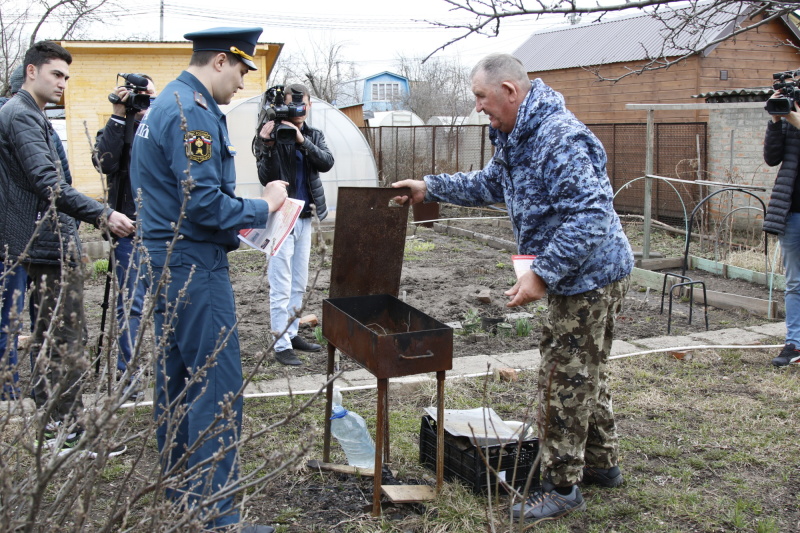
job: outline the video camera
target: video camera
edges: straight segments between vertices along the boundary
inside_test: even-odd
[[[770,115],[787,115],[794,110],[794,102],[800,103],[800,70],[775,73],[773,75],[773,89],[778,92],[783,96],[767,99],[765,109]]]
[[[295,143],[296,131],[290,126],[280,124],[282,120],[306,115],[306,107],[303,101],[303,92],[292,90],[292,101],[287,104],[285,96],[285,87],[280,84],[267,90],[263,103],[258,128],[258,132],[268,120],[275,121],[275,126],[269,138],[280,144],[291,144]]]
[[[128,91],[128,98],[123,102],[121,98],[115,93],[109,94],[108,99],[112,104],[124,104],[128,112],[133,111],[137,112],[147,110],[151,103],[151,96],[146,93],[149,80],[137,74],[119,73],[116,79],[123,78],[127,82],[123,85]]]

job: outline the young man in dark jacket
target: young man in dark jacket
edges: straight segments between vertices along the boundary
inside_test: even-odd
[[[140,123],[145,111],[128,107],[127,102],[130,96],[128,89],[122,85],[114,90],[120,101],[113,105],[113,113],[103,129],[98,131],[93,156],[93,165],[107,177],[109,205],[135,221],[137,207],[131,185],[129,168],[134,129]],[[141,278],[139,253],[135,248],[134,235],[123,236],[113,240],[114,267],[120,291],[117,296],[116,309],[119,337],[118,342],[119,350],[117,364],[119,372],[124,373],[132,357],[141,317],[146,286]],[[139,75],[148,81],[146,93],[152,97],[157,93],[152,79],[145,75]],[[126,121],[129,114],[132,122],[130,132],[126,131]],[[131,370],[128,380],[135,379]]]
[[[305,201],[305,206],[291,234],[285,240],[276,254],[270,258],[268,265],[268,278],[270,286],[270,309],[271,327],[276,339],[274,348],[276,361],[285,365],[302,365],[294,350],[315,352],[320,350],[320,345],[307,341],[298,335],[299,321],[296,311],[301,309],[306,289],[311,246],[312,214],[311,203],[315,205],[317,218],[321,221],[328,216],[323,186],[319,173],[330,171],[335,160],[327,146],[322,132],[309,126],[305,122],[311,107],[308,89],[301,84],[294,84],[286,87],[287,101],[293,91],[302,92],[307,114],[281,122],[297,131],[294,144],[276,143],[271,137],[275,128],[275,121],[268,121],[259,132],[260,145],[257,150],[259,180],[264,185],[272,181],[281,180],[289,183],[288,192],[290,197]]]
[[[7,400],[13,400],[19,397],[19,391],[17,385],[19,378],[17,369],[18,363],[18,336],[15,332],[19,332],[21,325],[21,317],[24,307],[24,299],[27,288],[28,277],[24,267],[20,264],[10,265],[6,275],[6,266],[0,263],[0,283],[2,304],[0,314],[0,359],[3,363],[4,368],[9,371],[11,380],[4,383],[0,399]],[[52,129],[51,137],[60,161],[65,181],[71,185],[72,179],[64,146],[57,132]],[[12,97],[18,93],[22,86],[25,76],[24,69],[21,64],[14,70],[9,79],[9,85]],[[35,322],[34,306],[38,307],[38,303],[31,302],[31,323]],[[4,97],[0,99],[0,108],[11,99]]]
[[[800,169],[800,113],[797,104],[793,104],[793,109],[784,119],[774,114],[767,127],[764,145],[764,160],[770,166],[781,164],[770,199],[763,227],[765,232],[777,235],[781,244],[785,279],[785,309],[787,333],[784,348],[772,361],[773,366],[782,367],[800,363],[800,186],[798,186],[798,173]],[[773,97],[780,96],[777,92]]]
[[[80,193],[67,183],[51,135],[52,127],[44,113],[45,105],[60,101],[66,87],[71,59],[70,53],[56,43],[43,41],[35,44],[26,52],[24,62],[25,80],[19,93],[0,110],[0,199],[4,207],[0,215],[0,238],[2,259],[21,262],[32,280],[39,305],[31,349],[38,356],[32,378],[37,406],[49,413],[52,422],[40,433],[50,443],[67,448],[78,446],[82,431],[78,420],[82,404],[80,392],[83,311],[82,280],[78,267],[80,263],[80,243],[74,218],[98,225],[107,225],[110,231],[120,236],[130,234],[134,229],[132,221],[125,216]],[[52,316],[57,307],[61,316]]]

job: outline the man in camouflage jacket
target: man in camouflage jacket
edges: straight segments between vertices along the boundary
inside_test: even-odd
[[[395,183],[394,187],[411,187],[411,195],[396,197],[397,202],[441,201],[470,207],[505,202],[520,254],[535,255],[531,270],[520,276],[515,286],[507,292],[510,308],[548,297],[548,315],[543,327],[539,381],[539,434],[542,451],[542,489],[514,508],[514,515],[535,523],[586,508],[577,483],[615,487],[623,483],[618,464],[618,440],[607,382],[606,364],[613,338],[615,315],[620,312],[633,264],[633,254],[613,206],[613,193],[606,171],[606,153],[600,141],[565,106],[563,97],[538,79],[530,81],[521,63],[510,55],[493,54],[480,61],[472,71],[472,90],[476,98],[476,109],[489,115],[495,155],[485,168],[476,172],[424,176],[423,181],[407,180]]]

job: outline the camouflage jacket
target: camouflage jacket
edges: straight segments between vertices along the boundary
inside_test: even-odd
[[[565,106],[563,97],[537,78],[532,83],[530,92],[518,111],[516,125],[510,134],[492,130],[491,136],[496,147],[495,155],[485,168],[475,172],[425,176],[427,191],[426,201],[443,201],[459,205],[474,206],[505,202],[513,227],[519,253],[537,255],[532,268],[546,283],[550,294],[573,295],[603,287],[628,275],[633,268],[633,254],[613,205],[613,193],[606,171],[606,153],[600,141]]]

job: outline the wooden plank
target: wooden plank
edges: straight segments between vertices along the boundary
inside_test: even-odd
[[[664,279],[664,274],[640,268],[633,268],[631,275],[632,281],[644,286],[661,291],[662,286]]]
[[[724,309],[745,309],[754,313],[766,316],[777,316],[778,307],[775,301],[772,302],[772,314],[769,314],[769,301],[764,299],[749,297],[740,295],[707,290],[708,305],[711,306]],[[702,289],[696,286],[692,296],[695,302],[702,303],[703,299]]]
[[[361,468],[349,465],[344,465],[329,463],[313,460],[307,462],[307,467],[313,469],[353,475],[359,475],[367,477],[374,477],[374,469],[369,469]]]
[[[436,494],[432,487],[425,485],[385,485],[381,487],[383,492],[392,503],[408,503],[430,501],[435,500]]]
[[[639,259],[635,261],[636,267],[649,270],[676,269],[682,268],[683,258],[656,258],[654,259]]]
[[[697,269],[717,275],[725,277],[725,264],[714,261],[694,256],[690,256],[689,261],[690,268]]]
[[[733,279],[739,279],[769,287],[769,276],[763,273],[739,267],[728,265],[699,257],[689,255],[690,263],[691,267],[727,277]],[[773,281],[773,289],[778,290],[785,290],[785,276],[776,274]]]

